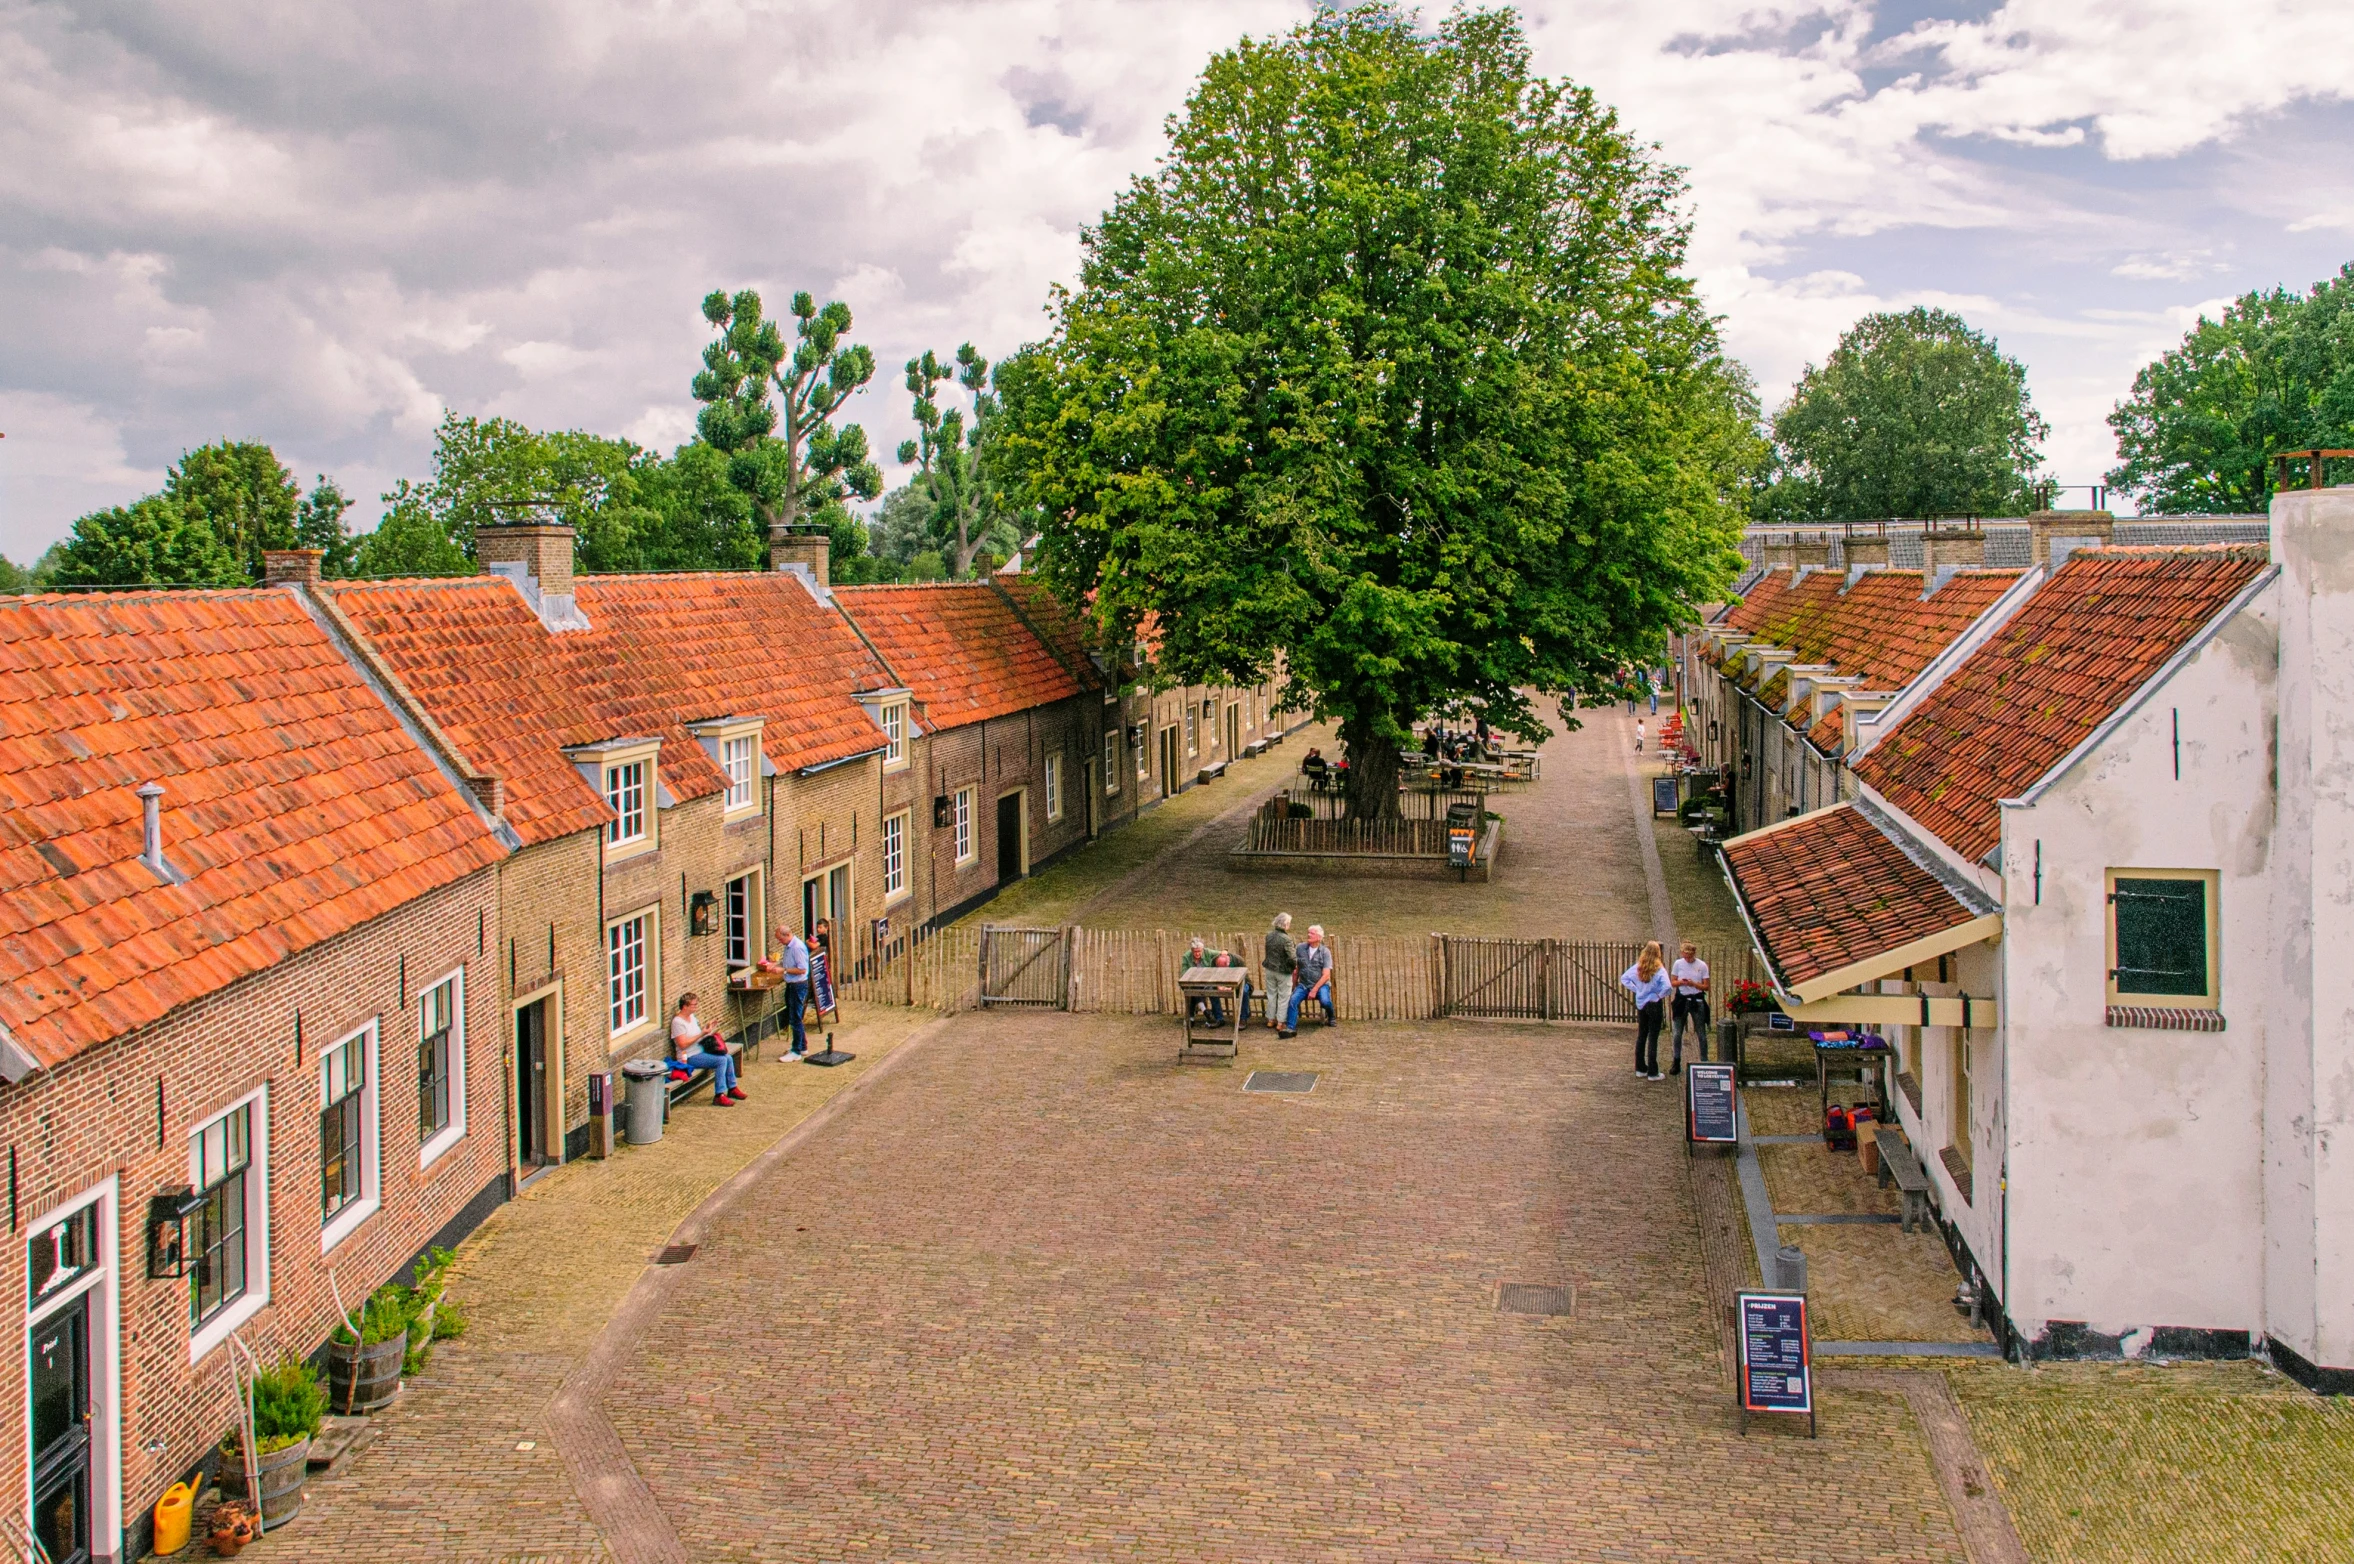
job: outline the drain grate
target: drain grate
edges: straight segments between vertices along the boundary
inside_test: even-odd
[[[670,1266],[682,1264],[690,1260],[696,1252],[697,1246],[693,1244],[677,1244],[665,1246],[657,1253],[652,1262],[657,1265]]]
[[[1498,1304],[1499,1311],[1533,1315],[1566,1316],[1573,1312],[1574,1291],[1572,1287],[1519,1283],[1508,1283],[1501,1286]]]
[[[1319,1078],[1317,1072],[1279,1072],[1258,1070],[1252,1072],[1245,1081],[1243,1089],[1248,1092],[1300,1094],[1312,1091]]]

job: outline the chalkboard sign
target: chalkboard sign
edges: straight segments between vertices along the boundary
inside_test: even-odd
[[[1812,1437],[1815,1417],[1811,1394],[1811,1350],[1805,1298],[1799,1294],[1741,1292],[1737,1299],[1739,1326],[1739,1400],[1743,1432],[1751,1412],[1775,1412],[1807,1415]]]
[[[1653,807],[1655,815],[1673,815],[1678,812],[1680,779],[1674,774],[1653,777],[1652,782]]]
[[[1686,1066],[1688,1144],[1734,1144],[1737,1139],[1737,1123],[1734,1066],[1730,1063],[1693,1063]]]

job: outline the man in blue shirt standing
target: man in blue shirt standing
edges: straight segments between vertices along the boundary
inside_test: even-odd
[[[797,1062],[806,1056],[805,1012],[809,1001],[810,981],[810,953],[805,942],[787,928],[781,926],[775,931],[784,945],[780,964],[785,980],[786,1010],[791,1022],[792,1040],[789,1054],[783,1062]]]

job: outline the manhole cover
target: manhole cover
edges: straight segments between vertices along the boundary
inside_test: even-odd
[[[668,1266],[683,1264],[692,1258],[698,1246],[691,1244],[664,1246],[654,1258],[654,1264]]]
[[[1574,1291],[1571,1287],[1518,1283],[1508,1283],[1501,1286],[1498,1307],[1503,1312],[1536,1315],[1567,1316],[1573,1312]]]
[[[1276,1072],[1252,1071],[1244,1083],[1244,1090],[1248,1092],[1277,1093],[1306,1093],[1312,1091],[1319,1078],[1316,1072]]]

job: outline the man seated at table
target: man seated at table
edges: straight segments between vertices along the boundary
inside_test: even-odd
[[[1203,937],[1195,936],[1189,942],[1188,953],[1181,965],[1180,976],[1194,968],[1235,968],[1243,965],[1238,958],[1225,950],[1209,950]],[[1225,1025],[1226,1021],[1222,995],[1214,995],[1209,998],[1192,1000],[1189,1006],[1196,1016],[1203,1017],[1212,1025]],[[1246,975],[1240,987],[1240,1005],[1247,1015],[1249,986]]]
[[[1317,748],[1311,747],[1301,763],[1301,771],[1315,788],[1321,789],[1327,786],[1331,772],[1330,766]]]
[[[1302,1002],[1310,998],[1319,999],[1325,1011],[1325,1026],[1337,1026],[1337,1011],[1333,988],[1334,961],[1320,925],[1311,925],[1306,932],[1305,941],[1295,953],[1296,968],[1293,985],[1279,1037],[1295,1036]]]
[[[747,1098],[737,1081],[734,1051],[723,1036],[706,1028],[696,1014],[698,996],[691,991],[681,995],[670,1029],[672,1055],[675,1065],[687,1070],[708,1069],[713,1073],[713,1104],[718,1107],[728,1107]]]

